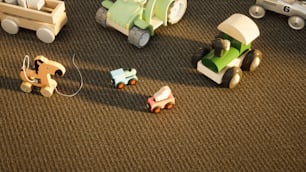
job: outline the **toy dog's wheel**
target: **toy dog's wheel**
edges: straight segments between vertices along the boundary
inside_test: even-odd
[[[175,0],[170,6],[168,10],[168,21],[170,24],[174,24],[180,21],[184,15],[186,11],[187,7],[187,0]]]
[[[252,50],[248,52],[243,60],[241,67],[242,70],[251,71],[251,72],[253,71],[259,66],[262,59],[262,52],[258,50]]]
[[[107,14],[108,10],[103,7],[102,7],[98,9],[96,13],[95,19],[97,23],[101,24],[102,26],[106,28],[107,26]]]
[[[197,68],[198,60],[199,62],[202,58],[204,56],[210,52],[210,49],[208,48],[199,48],[193,56],[191,60],[191,63],[194,68]]]
[[[129,85],[135,85],[137,83],[136,79],[130,79],[129,81]]]
[[[42,89],[41,87],[40,93],[45,97],[51,97],[53,93],[54,89],[55,88],[47,87],[43,87]]]
[[[167,109],[172,109],[174,106],[174,104],[172,103],[167,103],[165,107]]]
[[[128,42],[134,45],[139,48],[141,48],[145,46],[149,41],[151,36],[149,30],[145,29],[141,29],[137,27],[133,27],[130,31],[128,37]]]
[[[231,88],[231,89],[236,87],[239,83],[242,77],[242,72],[240,68],[238,67],[231,67],[233,68],[229,68],[225,73],[222,79],[222,84],[224,87]]]
[[[291,16],[290,18],[289,16],[288,22],[289,26],[294,29],[296,30],[300,30],[304,28],[305,24],[305,23],[304,19],[298,16]]]
[[[52,43],[55,39],[55,35],[50,29],[45,27],[42,27],[38,29],[36,33],[36,34],[38,38],[39,39],[43,42],[48,43]]]
[[[32,84],[28,82],[22,82],[21,86],[20,87],[21,90],[26,93],[30,93],[32,90]]]
[[[161,110],[161,108],[159,107],[155,107],[153,110],[154,113],[159,113]]]
[[[118,89],[123,89],[125,85],[124,83],[118,83],[117,86]]]
[[[249,10],[249,14],[254,18],[259,19],[265,16],[265,9],[262,7],[258,5],[254,5],[250,7]]]
[[[2,19],[1,26],[5,32],[9,33],[10,34],[17,34],[19,30],[19,26],[18,25],[14,20],[8,19],[4,19],[3,21]]]

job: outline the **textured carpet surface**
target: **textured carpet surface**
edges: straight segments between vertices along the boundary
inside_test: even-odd
[[[198,47],[207,46],[218,32],[217,25],[233,13],[240,13],[248,15],[248,9],[256,1],[222,0],[213,1],[199,0],[189,0],[187,12],[182,20],[177,24],[159,28],[149,44],[143,49],[135,48],[127,42],[127,37],[112,29],[104,29],[94,21],[95,14],[100,5],[100,0],[83,1],[77,0],[66,0],[66,9],[69,21],[52,44],[45,44],[39,41],[33,31],[22,29],[15,35],[9,35],[0,28],[0,96],[0,171],[287,171],[306,171],[306,29],[294,31],[287,24],[287,17],[269,11],[263,19],[255,20],[261,32],[260,37],[253,43],[253,47],[262,51],[264,58],[258,69],[252,73],[244,72],[240,85],[232,90],[220,87],[210,80],[193,69],[190,62],[192,55]],[[18,72],[21,67],[23,59],[27,53],[32,59],[39,54],[64,64],[67,70],[65,77],[57,78],[59,90],[67,94],[72,93],[78,89],[80,79],[71,59],[76,53],[76,61],[84,77],[84,87],[76,97],[68,98],[55,94],[49,98],[42,97],[37,90],[30,94],[23,93],[19,87],[21,83]],[[178,100],[173,110],[165,110],[158,114],[149,114],[145,108],[146,98],[165,85],[169,85]],[[109,71],[121,67],[133,67],[137,69],[139,81],[136,86],[128,86],[121,90],[114,89],[111,84]]]

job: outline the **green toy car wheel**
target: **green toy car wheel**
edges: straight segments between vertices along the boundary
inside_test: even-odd
[[[186,11],[187,7],[187,0],[174,0],[170,6],[168,10],[168,21],[170,24],[174,24],[180,21],[184,15]]]
[[[107,14],[108,10],[103,7],[102,7],[97,10],[95,19],[97,23],[101,24],[105,29],[107,26],[106,22],[107,18]]]
[[[231,89],[236,87],[239,83],[242,77],[242,70],[238,67],[231,67],[233,68],[229,68],[225,73],[222,79],[222,84],[224,87],[231,88]]]

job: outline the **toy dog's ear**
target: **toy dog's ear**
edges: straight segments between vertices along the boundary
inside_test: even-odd
[[[37,74],[38,72],[38,70],[41,63],[42,65],[43,61],[39,59],[38,59],[34,61],[34,65],[36,65],[34,67]]]

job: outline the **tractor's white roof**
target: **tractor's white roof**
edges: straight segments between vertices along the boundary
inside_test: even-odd
[[[249,44],[250,43],[259,36],[260,33],[258,28],[254,21],[245,15],[236,13],[232,15],[220,24],[219,23],[218,28],[220,31],[225,33],[237,40],[245,44]]]

